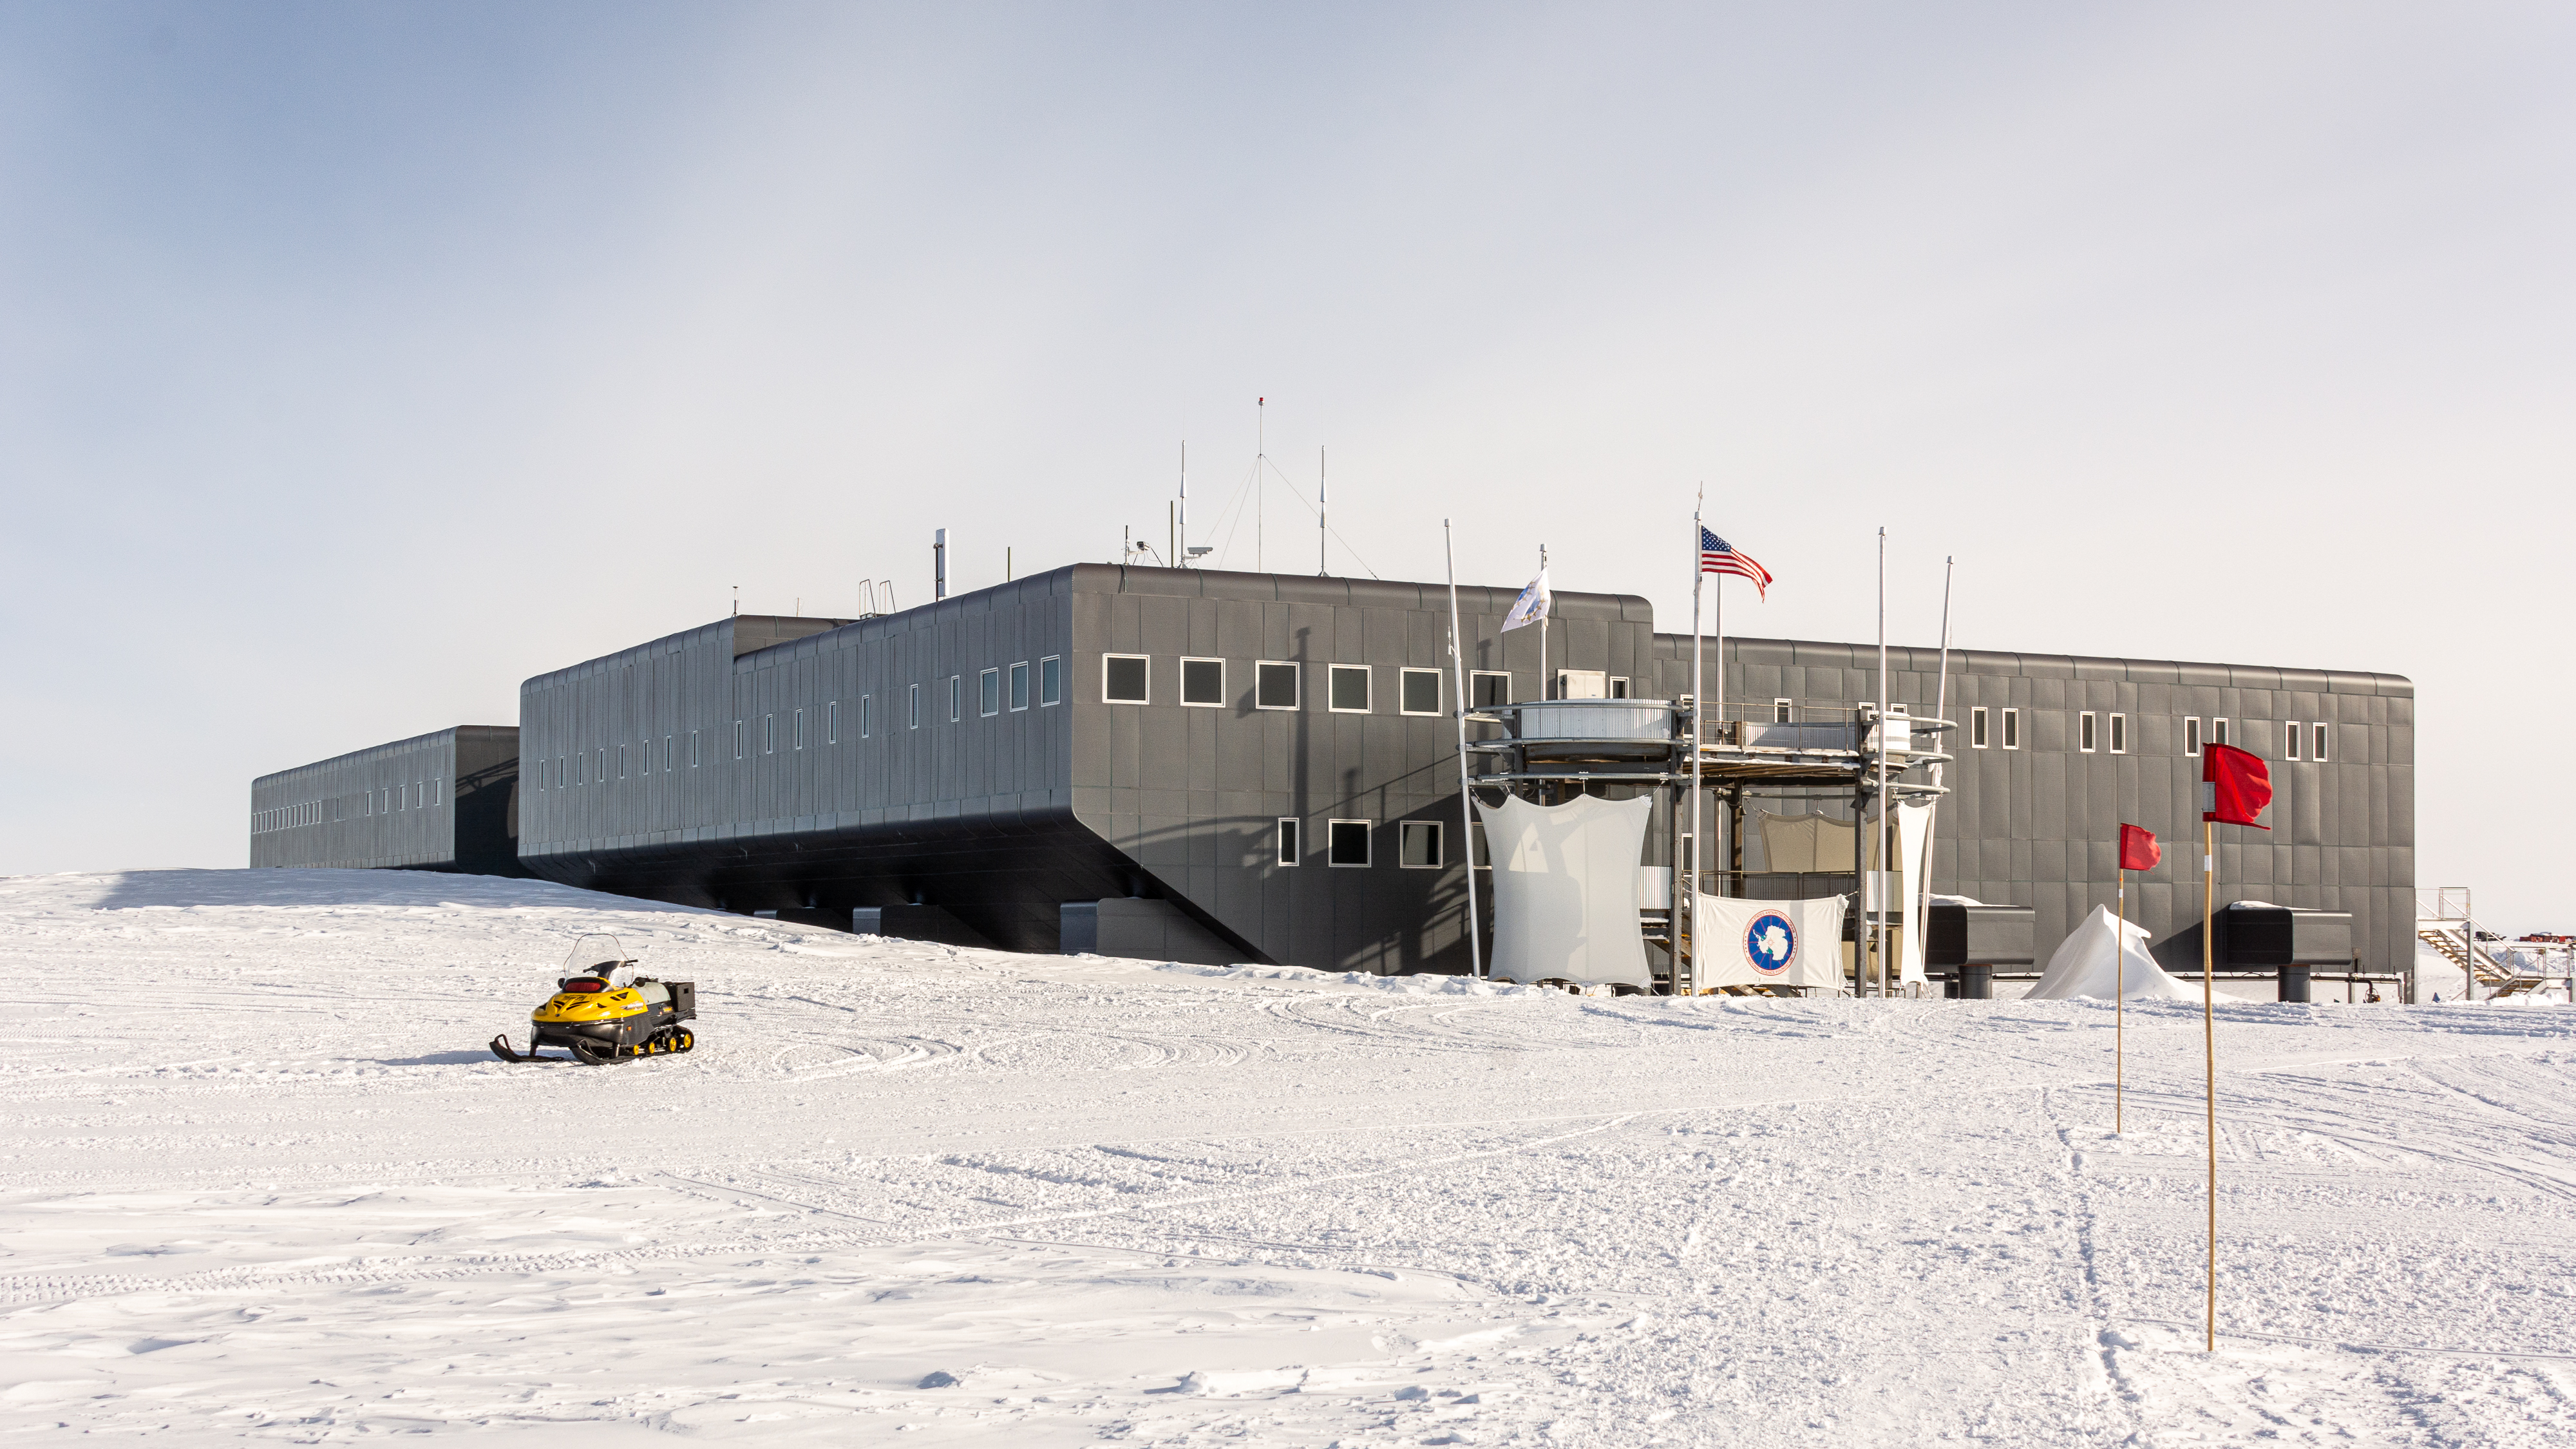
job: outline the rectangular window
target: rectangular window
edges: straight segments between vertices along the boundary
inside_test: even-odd
[[[1372,672],[1368,666],[1331,665],[1328,676],[1328,709],[1333,712],[1369,712]]]
[[[1294,867],[1300,863],[1300,820],[1293,818],[1279,818],[1276,822],[1275,858],[1277,866]]]
[[[374,813],[374,806],[375,792],[371,789],[363,795],[362,817],[371,817]],[[544,788],[543,779],[540,775],[540,789]]]
[[[2231,743],[2230,721],[2225,718],[2214,718],[2211,722],[2210,741],[2217,744],[2226,745]]]
[[[2021,746],[2021,740],[2019,722],[2019,710],[2015,708],[2007,708],[2002,711],[2002,748],[2006,750],[2018,750]]]
[[[1041,707],[1058,705],[1062,697],[1061,686],[1061,659],[1051,656],[1043,658],[1039,663],[1039,702]]]
[[[829,701],[826,707],[826,744],[838,744],[838,701]]]
[[[1149,702],[1148,657],[1139,655],[1103,655],[1102,696],[1104,702],[1144,704]]]
[[[2311,749],[2310,758],[2316,762],[2327,762],[2329,758],[2329,725],[2321,722],[2313,724],[2311,731]]]
[[[863,694],[859,702],[858,715],[858,733],[860,738],[865,739],[872,736],[872,694]]]
[[[733,758],[738,761],[745,757],[747,734],[745,721],[738,719],[733,722]]]
[[[2079,714],[2078,747],[2080,752],[2096,752],[2096,716],[2094,712],[2084,711]]]
[[[1411,715],[1438,715],[1441,711],[1441,674],[1439,670],[1406,668],[1400,672],[1400,713]]]
[[[1024,661],[1010,666],[1009,677],[1009,708],[1013,711],[1024,711],[1030,707],[1030,665]]]
[[[1788,723],[1793,721],[1794,709],[1793,701],[1788,698],[1775,698],[1772,702],[1772,718],[1774,723]]]
[[[2284,727],[2282,760],[2295,761],[2300,759],[2303,728],[2301,724],[2294,722],[2287,722]]]
[[[1328,825],[1328,865],[1335,867],[1365,867],[1370,865],[1371,837],[1372,833],[1371,822],[1364,820],[1329,820]]]
[[[1277,661],[1256,661],[1255,708],[1269,710],[1295,710],[1301,706],[1301,670],[1296,663]]]
[[[1443,866],[1443,824],[1437,821],[1407,821],[1401,823],[1400,869],[1436,869]]]
[[[1002,706],[1002,687],[1001,672],[999,668],[986,668],[979,673],[979,717],[990,717],[1000,714]]]
[[[1507,672],[1475,671],[1469,676],[1473,708],[1480,709],[1503,706],[1512,703],[1511,675]]]
[[[917,729],[921,723],[921,686],[917,683],[909,685],[908,700],[908,728]]]
[[[1613,676],[1609,681],[1609,690],[1608,697],[1615,699],[1626,699],[1631,697],[1631,680],[1627,677]]]
[[[617,778],[622,779],[628,778],[629,770],[629,759],[627,746],[621,744],[617,750],[618,773]]]
[[[775,752],[777,737],[774,713],[764,714],[762,736],[762,753],[771,754]]]
[[[1224,663],[1221,659],[1189,658],[1181,659],[1181,703],[1186,706],[1216,707],[1224,704]]]
[[[950,722],[959,722],[962,718],[962,676],[952,675],[948,682],[949,707],[948,714]]]
[[[1976,707],[1971,710],[1970,719],[1970,743],[1972,748],[1980,749],[1989,748],[1989,710],[1985,707]]]
[[[664,741],[663,760],[665,773],[671,773],[676,767],[676,736],[666,736]]]
[[[792,712],[791,733],[791,749],[798,750],[805,748],[806,739],[805,732],[805,709],[797,708]]]
[[[689,736],[691,745],[690,756],[690,768],[699,768],[701,759],[700,746],[700,731],[693,730]]]
[[[2202,737],[2202,721],[2197,717],[2186,717],[2184,721],[2184,753],[2188,756],[2197,756],[2201,753]]]
[[[2125,714],[2115,713],[2109,716],[2109,751],[2114,754],[2125,754],[2128,749],[2128,739]]]
[[[409,786],[397,787],[395,794],[397,812],[407,810],[409,802]]]
[[[603,782],[607,779],[606,770],[607,757],[605,747],[600,747],[596,753],[596,778]]]

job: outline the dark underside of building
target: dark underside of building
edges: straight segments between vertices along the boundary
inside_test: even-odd
[[[542,877],[606,891],[746,911],[779,910],[1031,952],[1078,948],[1380,972],[1466,969],[1456,707],[1445,587],[1365,580],[1077,565],[899,613],[857,620],[734,617],[526,681],[516,748],[516,864]],[[2200,741],[2224,740],[2267,757],[2277,790],[2269,834],[2234,829],[2220,847],[2221,897],[2348,913],[2364,966],[2399,971],[2412,957],[2412,686],[2394,675],[1960,650],[1950,656],[1946,717],[1958,723],[1931,860],[1936,891],[2031,906],[2041,957],[2112,890],[2116,826],[2135,822],[2177,842],[2196,833]],[[1491,704],[1571,691],[1673,700],[1691,693],[1691,639],[1658,632],[1643,598],[1558,593],[1543,647],[1539,628],[1501,632],[1514,590],[1458,590],[1470,703]],[[1724,643],[1725,711],[1844,712],[1881,694],[1874,646],[1733,638]],[[1834,893],[1854,878],[1771,871],[1755,814],[1853,815],[1850,796],[1728,798],[1709,792],[1706,863],[1741,870],[1719,884],[1729,894]],[[2162,872],[2131,882],[2131,914],[2164,941],[2198,918],[2197,849],[2178,844]],[[439,864],[495,854],[456,842],[414,861],[273,831],[254,836],[254,864]],[[1885,689],[1918,717],[1935,712],[1936,652],[1894,649]],[[1642,864],[1671,864],[1666,794]],[[295,770],[262,779],[254,808],[275,809],[273,786]]]

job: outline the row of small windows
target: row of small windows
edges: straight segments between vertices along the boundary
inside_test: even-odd
[[[2122,754],[2129,753],[2129,726],[2126,714],[2083,711],[2077,715],[2077,751]],[[1999,739],[1994,724],[2000,723],[1999,740],[2002,750],[2019,750],[2022,745],[2020,709],[1976,707],[1970,711],[1970,747],[1985,749]],[[2331,728],[2326,722],[2284,721],[2282,727],[2280,759],[2330,762]],[[2206,737],[2201,717],[2184,717],[2184,755],[2199,756],[2204,740],[2221,745],[2233,744],[2230,719],[2219,717],[2209,719]]]
[[[1301,710],[1304,667],[1294,661],[1254,660],[1251,704],[1256,710]],[[1179,661],[1179,704],[1190,707],[1221,708],[1229,705],[1226,659],[1183,656]],[[1102,700],[1108,704],[1151,704],[1150,655],[1109,654],[1102,659]],[[1375,707],[1373,666],[1332,664],[1325,666],[1325,708],[1332,713],[1372,713]],[[1443,674],[1439,669],[1406,667],[1397,670],[1397,713],[1432,717],[1443,713]],[[1510,674],[1479,671],[1471,684],[1480,705],[1508,703]]]
[[[361,792],[356,797],[358,815],[364,817],[435,806],[441,801],[440,777],[431,777],[424,781]],[[327,801],[316,800],[252,812],[251,833],[262,834],[328,822]]]
[[[1364,819],[1330,819],[1326,821],[1325,862],[1329,867],[1360,868],[1373,866],[1376,822]],[[1398,821],[1398,866],[1407,869],[1438,869],[1444,866],[1445,824],[1438,821]],[[1276,864],[1283,867],[1297,867],[1304,861],[1304,834],[1300,819],[1285,816],[1276,820]],[[1481,848],[1475,863],[1478,869],[1491,868]]]

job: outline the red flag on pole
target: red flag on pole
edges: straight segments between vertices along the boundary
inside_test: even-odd
[[[2265,761],[2250,752],[2230,746],[2212,743],[2203,746],[2203,820],[2269,829],[2255,818],[2270,802],[2273,794]]]
[[[2155,835],[2144,828],[2122,823],[2119,836],[2119,869],[2130,871],[2146,871],[2156,866],[2160,860],[2161,850]]]

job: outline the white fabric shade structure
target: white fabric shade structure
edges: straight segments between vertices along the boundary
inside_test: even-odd
[[[2199,993],[2162,970],[2145,948],[2151,933],[2134,923],[2122,925],[2108,906],[2098,906],[2056,949],[2038,983],[2024,999],[2053,1000],[2083,997],[2105,1000],[2124,995],[2129,999],[2197,999]],[[2123,968],[2121,940],[2124,934],[2126,960]]]
[[[1475,806],[1485,825],[1493,869],[1494,929],[1490,976],[1521,983],[1549,980],[1651,987],[1639,916],[1639,874],[1652,800],[1642,797],[1616,802],[1586,795],[1549,808],[1513,796],[1497,807]]]
[[[1703,988],[1739,985],[1845,989],[1842,932],[1849,901],[1847,896],[1785,901],[1744,900],[1699,894],[1695,901],[1692,929],[1697,985]]]
[[[1874,811],[1856,823],[1820,815],[1763,814],[1759,820],[1766,869],[1777,872],[1852,873],[1859,862],[1865,871],[1891,870],[1897,874],[1900,930],[1895,933],[1898,983],[1927,982],[1924,960],[1924,910],[1922,866],[1933,815],[1930,803],[1900,804],[1896,807],[1891,865],[1880,864],[1879,825]],[[1703,967],[1703,985],[1734,984],[1708,978]]]

